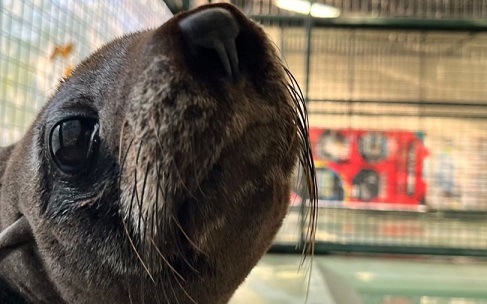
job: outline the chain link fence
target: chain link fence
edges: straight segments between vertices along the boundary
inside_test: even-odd
[[[0,23],[1,27],[0,44],[0,145],[5,146],[18,140],[23,134],[49,96],[53,93],[60,79],[69,75],[71,69],[92,52],[107,42],[126,33],[160,25],[169,18],[170,13],[162,0],[130,1],[82,1],[30,0],[24,1],[2,0],[0,4]]]
[[[486,25],[487,1],[380,1],[313,1],[339,11],[339,17],[322,19],[283,8],[283,1],[234,1],[249,14],[263,24],[280,49],[286,62],[298,80],[308,101],[313,149],[318,172],[319,210],[316,250],[320,252],[339,251],[463,255],[487,255],[487,29]],[[290,245],[299,240],[307,241],[305,235],[294,232],[300,229],[300,209],[296,207],[290,213],[276,241],[275,250],[293,251]]]

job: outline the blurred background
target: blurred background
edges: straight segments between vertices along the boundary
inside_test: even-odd
[[[319,191],[318,228],[315,243],[315,257],[309,257],[301,266],[303,248],[312,244],[306,233],[307,198],[301,186],[298,171],[290,203],[290,211],[272,247],[232,299],[231,303],[306,303],[314,303],[459,304],[487,303],[487,0],[319,0],[230,0],[265,28],[299,83],[308,104],[311,138],[316,165]],[[159,25],[173,14],[213,1],[197,0],[82,1],[68,0],[1,0],[0,5],[0,145],[5,146],[19,139],[61,79],[68,76],[77,63],[106,42],[125,33]]]

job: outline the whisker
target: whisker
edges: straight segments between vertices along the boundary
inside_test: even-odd
[[[190,244],[198,251],[206,256],[208,256],[203,250],[199,248],[197,244],[192,241],[183,229],[182,227],[175,217],[172,217],[172,219],[176,225],[180,230]]]
[[[134,177],[134,192],[137,205],[139,209],[138,210],[137,231],[137,233],[141,233],[141,219],[142,215],[141,200],[143,198],[139,198],[138,191],[137,171],[140,155],[142,148],[143,145],[141,141],[138,150],[136,157]],[[133,205],[133,201],[132,200],[131,205],[130,212],[132,212]]]
[[[135,200],[135,198],[137,194],[137,183],[136,185],[137,177],[135,172],[134,176],[135,184],[134,182],[132,193],[130,202],[129,206],[129,210],[127,220],[128,223],[132,223],[131,220],[133,209],[133,204]]]
[[[202,251],[197,246],[187,235],[182,228],[180,224],[174,216],[171,216],[171,219],[178,228],[187,239],[189,243],[193,246],[195,246],[196,249],[205,255],[207,255]],[[178,248],[178,250],[180,253],[181,257],[183,260],[190,268],[194,273],[199,274],[199,271],[193,267],[186,257],[183,251],[182,252],[180,248]]]
[[[183,292],[191,302],[195,304],[197,303],[186,290],[178,280],[175,280]],[[173,290],[174,292],[174,287]]]
[[[119,188],[120,190],[121,183],[121,179],[123,171],[128,155],[130,148],[131,148],[134,141],[134,139],[133,137],[131,141],[130,141],[128,146],[125,152],[122,160],[120,160],[121,149],[121,145],[119,148],[119,158],[120,168],[119,183]]]
[[[129,300],[131,304],[133,303],[131,292],[131,291],[130,287],[127,287]]]
[[[123,143],[123,139],[125,128],[125,124],[127,120],[126,118],[122,124],[122,127],[119,136],[119,153],[118,160],[120,164],[121,162],[121,155]],[[129,145],[130,146],[133,140],[133,138],[131,142]],[[128,152],[128,149],[127,150]]]
[[[151,126],[154,131],[155,139],[156,137],[157,144],[162,152],[163,151],[164,151],[161,139],[158,132],[157,124],[153,115],[151,115],[151,117],[150,121],[152,125],[153,126]]]
[[[163,261],[169,268],[171,270],[170,272],[175,279],[169,278],[165,281],[170,283],[170,287],[172,292],[177,303],[179,303],[178,297],[176,295],[173,283],[174,280],[177,283],[183,292],[192,303],[197,303],[189,294],[179,280],[185,281],[184,277],[173,267],[169,261],[164,255],[156,243],[153,237],[151,237],[151,242],[156,252]],[[156,160],[156,170],[157,174],[156,189],[156,196],[154,205],[154,209],[153,215],[156,219],[156,223],[155,227],[157,232],[159,224],[158,218],[159,212],[159,191],[163,192],[160,184],[161,176],[159,164]],[[154,117],[151,117],[151,121],[153,125],[154,134],[158,145],[161,151],[163,151],[162,143],[155,124]],[[163,207],[163,211],[167,216],[167,201]],[[164,296],[168,303],[170,302],[166,293],[164,288]]]
[[[142,186],[140,203],[139,206],[139,226],[141,221],[142,221],[144,225],[143,226],[142,239],[144,243],[147,239],[146,237],[147,235],[147,227],[148,225],[146,215],[144,216],[143,206],[143,202],[145,198],[145,191],[147,183],[147,179],[149,174],[150,164],[151,163],[147,162],[146,167],[145,173]],[[142,246],[142,249],[145,249],[146,246]],[[144,253],[143,251],[142,254]]]
[[[305,182],[309,203],[304,196],[301,203],[310,206],[306,210],[305,214],[300,214],[303,220],[303,223],[308,222],[308,226],[306,230],[306,239],[304,240],[303,257],[300,263],[300,267],[302,267],[308,254],[311,254],[311,262],[308,271],[307,291],[305,303],[307,302],[310,288],[312,271],[312,265],[315,249],[315,243],[318,219],[318,193],[315,167],[312,153],[312,149],[309,137],[309,122],[305,99],[297,81],[290,71],[284,65],[283,67],[288,77],[290,82],[287,87],[294,105],[295,123],[297,127],[297,131],[301,146],[301,152],[299,156],[299,161],[303,170],[303,175]]]
[[[122,221],[124,228],[125,233],[129,241],[131,247],[140,263],[152,282],[155,284],[156,283],[153,277],[138,251],[127,225],[127,222],[131,224],[131,219],[134,206],[133,205],[135,200],[139,201],[138,197],[137,188],[137,169],[134,172],[134,184],[130,202],[129,207],[127,219],[125,221],[125,217],[122,217]],[[124,156],[124,159],[122,163],[122,169],[126,161],[128,153],[132,145],[133,139],[129,145]],[[137,153],[136,164],[138,164],[140,154],[142,146],[142,143],[140,143]],[[139,208],[139,222],[138,230],[140,233],[140,223],[141,211]]]
[[[294,105],[294,109],[297,120],[296,122],[298,134],[301,144],[301,152],[299,156],[299,160],[303,168],[309,203],[310,208],[305,215],[305,220],[310,221],[306,232],[307,238],[312,242],[310,247],[308,241],[305,242],[303,252],[309,254],[314,252],[318,212],[317,211],[318,206],[317,195],[317,187],[315,166],[312,153],[311,144],[309,140],[309,122],[307,112],[305,99],[297,81],[288,69],[285,66],[284,69],[290,81],[288,86],[288,90],[292,98]],[[303,203],[306,201],[303,197]],[[306,256],[304,255],[303,261]]]
[[[158,246],[155,242],[154,239],[151,239],[151,242],[156,251],[161,258],[175,275],[176,276],[182,280],[185,281],[185,280],[182,276],[170,263],[160,250]]]
[[[138,259],[142,265],[144,269],[154,284],[156,283],[153,277],[148,268],[145,264],[142,258],[139,254],[133,241],[128,230],[128,228],[125,222],[123,222],[124,228],[129,240],[130,244],[132,247]]]
[[[181,186],[187,191],[187,193],[191,194],[191,191],[187,186],[184,181],[177,165],[174,159],[172,161],[174,166],[177,177],[181,182]]]
[[[170,284],[172,285],[170,285],[173,296],[173,299],[177,301],[175,302],[179,304],[180,303],[178,297],[175,292],[175,289],[172,283]]]

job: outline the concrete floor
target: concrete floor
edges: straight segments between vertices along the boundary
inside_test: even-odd
[[[237,291],[230,303],[235,304],[253,303],[258,304],[276,303],[289,304],[301,303],[316,304],[429,304],[487,304],[487,259],[447,258],[355,256],[315,256],[311,262],[310,257],[299,271],[300,255],[280,255],[270,254],[265,256],[253,270],[245,282]]]
[[[320,304],[487,304],[487,258],[480,259],[444,257],[365,255],[316,255],[312,261],[309,257],[300,271],[301,255],[269,255],[263,258],[231,300],[230,304],[262,304],[273,303],[293,304],[297,303]],[[389,246],[436,248],[461,248],[468,252],[472,250],[487,250],[487,213],[456,214],[409,212],[389,212],[320,208],[319,211],[316,240],[330,244],[367,245],[376,247]],[[275,239],[276,243],[293,246],[299,241],[300,218],[297,209],[291,209]]]

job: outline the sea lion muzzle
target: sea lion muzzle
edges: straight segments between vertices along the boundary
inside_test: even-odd
[[[158,28],[124,36],[106,45],[80,64],[58,87],[21,141],[0,151],[0,294],[6,301],[21,298],[28,302],[73,303],[225,303],[270,245],[288,209],[292,174],[298,161],[303,165],[305,178],[312,201],[317,193],[309,141],[304,100],[293,77],[283,66],[271,42],[262,29],[230,4],[219,4],[202,7],[176,16]]]

